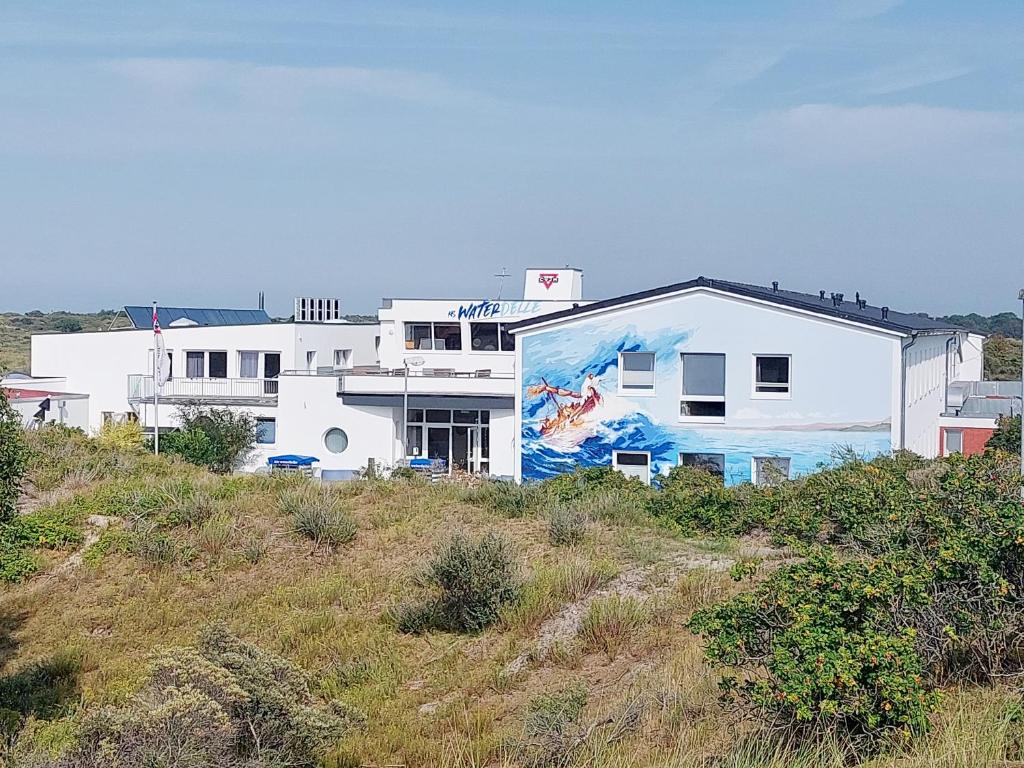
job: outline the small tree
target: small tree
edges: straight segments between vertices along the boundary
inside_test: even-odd
[[[1006,417],[1000,418],[996,429],[986,443],[986,448],[990,448],[1000,450],[1017,455],[1021,449],[1021,415]]]
[[[0,389],[0,522],[7,522],[14,516],[28,457],[28,450],[23,434],[22,422],[20,416],[8,402],[6,394]]]
[[[257,441],[257,424],[254,416],[246,412],[237,412],[227,408],[206,407],[195,404],[181,406],[178,413],[181,424],[179,430],[161,438],[161,448],[168,453],[179,455],[189,462],[204,466],[218,473],[228,473],[238,468],[253,450]]]

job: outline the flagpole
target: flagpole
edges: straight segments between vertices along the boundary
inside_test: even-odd
[[[157,357],[159,354],[158,344],[154,333],[154,348],[153,353],[152,376],[154,391],[154,455],[159,455],[159,388],[157,373]],[[158,322],[157,319],[157,302],[153,301],[153,311],[154,323]]]

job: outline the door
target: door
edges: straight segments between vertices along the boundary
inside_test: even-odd
[[[452,430],[452,468],[475,474],[486,471],[485,460],[485,455],[481,429],[479,426],[471,426],[453,425]]]
[[[276,380],[280,372],[280,353],[264,353],[264,393],[268,395],[274,395],[278,394],[278,382]]]

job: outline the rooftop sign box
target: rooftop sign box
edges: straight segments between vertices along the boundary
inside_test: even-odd
[[[582,270],[568,267],[555,269],[533,268],[527,269],[525,274],[524,301],[579,301],[582,297]]]

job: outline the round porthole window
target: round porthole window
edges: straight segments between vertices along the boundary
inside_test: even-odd
[[[339,454],[345,451],[348,446],[348,438],[346,433],[340,428],[331,428],[324,434],[324,443],[327,450],[335,454]]]

